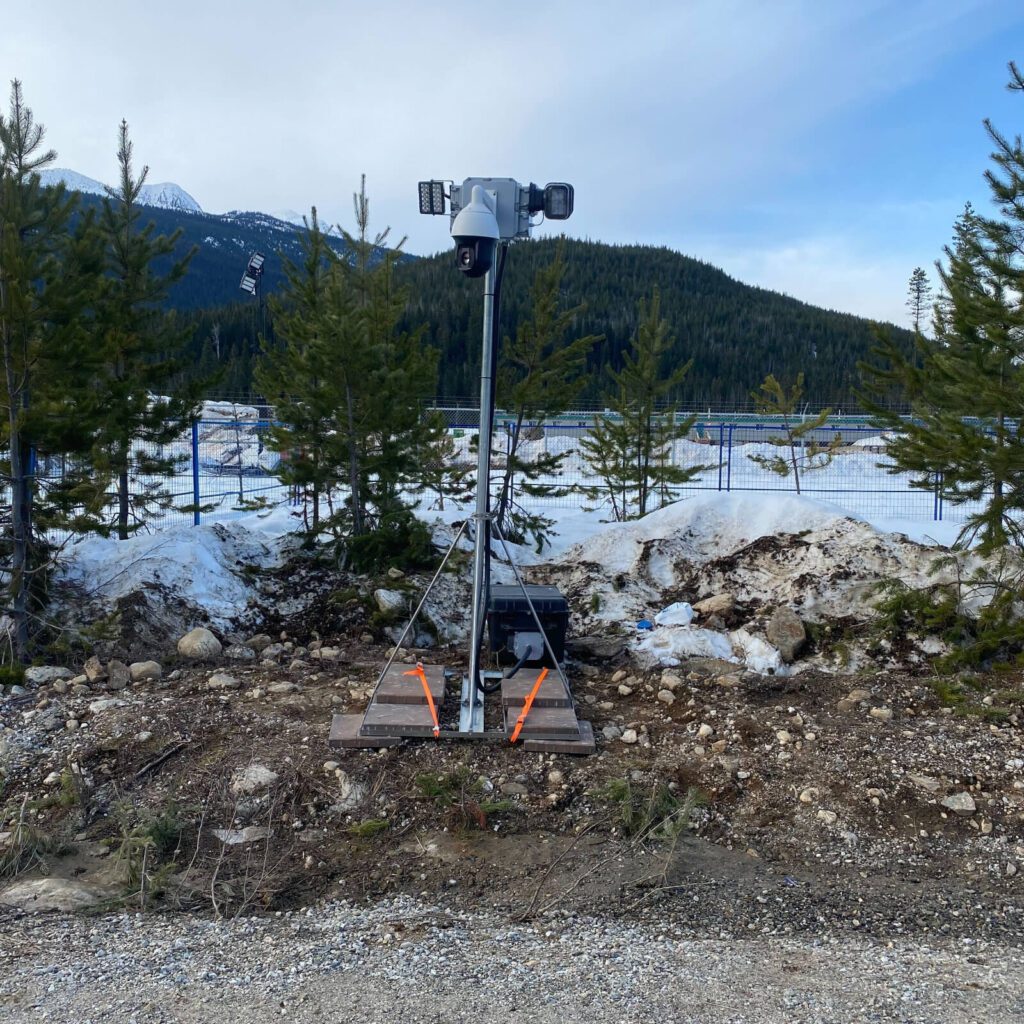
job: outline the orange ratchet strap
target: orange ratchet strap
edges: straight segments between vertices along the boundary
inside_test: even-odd
[[[423,689],[433,722],[433,732],[435,738],[439,738],[439,722],[437,713],[429,686],[422,663],[418,662],[414,669],[403,673],[403,675],[412,676],[418,676],[421,682]]]
[[[524,702],[523,710],[519,716],[510,739],[510,743],[515,743],[518,738],[535,698],[549,670],[546,666],[540,673],[534,686]]]

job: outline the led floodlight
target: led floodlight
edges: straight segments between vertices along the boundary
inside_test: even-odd
[[[445,211],[445,204],[444,181],[438,180],[431,180],[418,182],[419,194],[419,209],[421,214],[434,215],[443,215]]]
[[[549,183],[545,186],[543,194],[544,200],[543,211],[546,218],[554,220],[564,220],[569,218],[573,212],[574,198],[574,191],[573,186],[567,183]]]

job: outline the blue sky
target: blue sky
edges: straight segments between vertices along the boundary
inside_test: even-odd
[[[578,197],[569,233],[600,240],[666,245],[720,266],[742,280],[775,288],[811,302],[882,319],[902,319],[907,278],[916,265],[932,267],[965,200],[983,203],[988,144],[981,122],[987,116],[1010,135],[1024,126],[1024,98],[1005,92],[1007,60],[1024,61],[1024,4],[1019,0],[702,0],[614,0],[429,4],[404,0],[222,4],[181,0],[171,7],[116,0],[53,0],[45,5],[19,5],[6,14],[0,44],[0,76],[19,79],[63,166],[102,180],[113,178],[117,122],[125,116],[153,181],[176,181],[210,211],[305,209],[315,202],[324,217],[349,223],[352,191],[365,171],[377,224],[409,236],[408,250],[431,253],[448,245],[445,221],[416,214],[415,183],[419,178],[488,175],[574,182]]]

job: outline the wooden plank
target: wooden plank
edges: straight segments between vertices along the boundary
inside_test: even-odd
[[[526,668],[519,670],[511,679],[503,679],[501,689],[502,707],[506,709],[512,707],[521,708],[525,703],[526,698],[533,688],[542,669]],[[554,707],[570,707],[570,700],[565,687],[557,673],[549,670],[532,705],[533,708]]]
[[[434,724],[429,707],[425,704],[388,704],[374,701],[369,706],[363,718],[362,735],[369,737],[385,736],[398,737],[432,737]]]
[[[416,666],[405,664],[393,664],[375,690],[373,697],[374,702],[386,704],[419,704],[426,705],[426,698],[420,678],[416,675],[405,675]],[[436,708],[440,708],[443,704],[445,696],[444,666],[423,664],[423,669]]]
[[[401,737],[378,736],[374,737],[364,736],[360,733],[364,716],[360,714],[335,714],[332,718],[330,733],[328,740],[328,746],[334,748],[353,748],[360,749],[388,747],[401,743]]]
[[[534,704],[526,719],[520,734],[524,739],[532,737],[551,737],[573,739],[579,738],[579,726],[574,710],[570,707],[538,707]],[[505,708],[506,730],[510,736],[514,730],[521,708]]]
[[[545,738],[532,738],[524,740],[523,747],[525,751],[530,752],[561,754],[575,756],[584,756],[594,753],[596,748],[591,722],[579,721],[579,736],[575,739]]]

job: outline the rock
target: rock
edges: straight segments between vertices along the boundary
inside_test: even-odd
[[[71,687],[71,694],[74,696],[83,696],[91,693],[91,689],[87,684],[83,683],[81,684],[76,684]]]
[[[330,760],[324,763],[323,768],[326,773],[332,773],[336,771],[340,766],[338,761]]]
[[[116,691],[125,689],[128,685],[131,679],[129,668],[121,661],[114,659],[109,662],[107,668],[107,677],[106,686],[108,689]]]
[[[672,691],[668,689],[661,689],[657,695],[657,699],[661,702],[667,705],[670,705],[674,703],[676,698]]]
[[[295,658],[290,662],[288,667],[289,671],[298,671],[304,669],[309,668],[309,663],[301,658]]]
[[[697,730],[697,736],[702,739],[709,737],[714,734],[714,729],[709,725],[703,722]]]
[[[766,629],[767,639],[778,649],[783,660],[788,663],[794,661],[806,643],[807,637],[803,623],[793,610],[787,606],[778,606],[772,615]]]
[[[32,686],[41,686],[48,685],[57,680],[71,680],[75,674],[66,668],[55,666],[31,666],[25,670],[24,678],[26,683]]]
[[[341,656],[341,652],[339,648],[331,647],[321,647],[311,653],[311,658],[324,662],[335,662],[339,660]]]
[[[714,680],[717,685],[727,688],[733,688],[739,686],[741,682],[741,675],[737,673],[717,675]]]
[[[911,774],[907,776],[908,781],[919,788],[933,794],[937,792],[941,787],[941,783],[939,779],[929,776]]]
[[[621,736],[621,741],[626,744],[632,745],[638,743],[638,732],[634,729],[626,729]]]
[[[279,777],[277,773],[259,764],[250,764],[246,768],[236,771],[231,782],[231,792],[237,796],[249,796],[269,789],[277,782]]]
[[[520,783],[512,782],[507,782],[499,786],[502,794],[511,796],[518,795],[525,795],[529,792],[527,786]]]
[[[266,634],[256,634],[246,640],[245,645],[249,647],[258,653],[262,652],[273,644],[273,638]]]
[[[619,683],[626,679],[628,673],[624,669],[619,669],[611,676],[611,682],[615,684]]]
[[[17,882],[0,894],[0,904],[30,912],[73,912],[95,906],[103,898],[101,894],[77,881],[60,878],[48,877]]]
[[[98,657],[92,655],[85,663],[83,670],[87,681],[91,684],[106,679],[107,673]]]
[[[693,604],[693,610],[702,617],[714,615],[728,615],[733,609],[735,605],[735,599],[731,594],[722,593],[701,600]]]
[[[264,648],[261,653],[264,661],[273,660],[281,657],[285,652],[285,648],[283,644],[279,643],[272,643]]]
[[[270,827],[250,825],[240,829],[213,829],[213,835],[226,845],[242,845],[268,838],[272,835]]]
[[[609,724],[602,728],[602,734],[607,740],[612,741],[619,739],[622,735],[622,730],[617,725]]]
[[[362,633],[360,636],[360,642],[367,644],[371,644],[374,642],[374,638],[372,634],[368,633]]]
[[[633,688],[623,683],[617,687],[617,691],[620,695],[625,696],[630,696],[633,692]]]
[[[159,680],[162,676],[162,668],[160,664],[154,661],[133,662],[129,667],[129,673],[132,682],[139,682],[151,680]]]
[[[793,742],[792,734],[786,730],[778,730],[776,734],[777,741],[782,745],[787,745]]]
[[[153,736],[152,732],[148,730],[143,730],[136,734],[135,737],[136,742],[143,744],[147,743],[152,740]]]
[[[197,627],[179,639],[177,646],[178,653],[185,657],[199,660],[217,657],[222,653],[222,646],[219,640],[207,629],[203,627]]]
[[[254,661],[256,658],[256,651],[250,646],[239,644],[232,644],[224,650],[224,656],[229,659],[241,661]]]
[[[952,794],[946,797],[941,801],[941,805],[945,808],[960,816],[971,816],[976,810],[976,805],[974,800],[968,792],[961,792]]]
[[[574,657],[587,657],[606,662],[620,656],[625,650],[625,642],[622,638],[599,636],[581,636],[566,640],[566,648]]]
[[[233,676],[227,673],[217,672],[210,676],[206,685],[209,690],[236,690],[241,688],[241,682]]]
[[[834,825],[838,819],[837,813],[824,809],[819,809],[816,814],[816,818],[827,825]]]
[[[332,810],[338,813],[342,813],[353,810],[362,802],[366,795],[366,788],[339,768],[336,773],[340,788],[339,796],[332,805]]]
[[[387,570],[387,577],[392,580],[398,580],[402,579],[406,576],[401,570],[393,566]]]
[[[70,687],[70,682],[67,680],[58,679],[51,684],[51,688],[54,693],[61,694],[65,694]]]
[[[103,698],[89,703],[89,709],[90,713],[95,714],[114,708],[124,707],[128,706],[128,702],[122,699],[116,698]]]
[[[884,707],[874,707],[869,710],[869,715],[873,718],[880,721],[888,721],[892,719],[893,713],[891,709]]]
[[[76,719],[69,719],[64,722],[64,727],[66,731],[77,731],[80,726],[80,722]]]
[[[55,771],[48,774],[43,780],[43,784],[47,786],[52,786],[60,783],[62,777],[60,772]]]
[[[565,780],[564,773],[558,769],[553,769],[548,774],[547,780],[550,785],[559,786],[563,784]]]
[[[683,686],[683,681],[681,677],[671,672],[663,672],[661,679],[661,683],[662,687],[673,692]]]
[[[281,682],[272,685],[268,688],[268,692],[272,694],[285,694],[297,692],[299,688],[297,684],[289,682]]]
[[[373,595],[379,610],[384,613],[392,613],[401,611],[405,609],[407,604],[405,596],[401,593],[397,591],[382,588],[375,591]]]
[[[811,804],[817,801],[821,792],[815,787],[808,787],[799,793],[799,802],[806,804]]]

